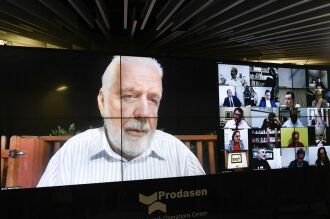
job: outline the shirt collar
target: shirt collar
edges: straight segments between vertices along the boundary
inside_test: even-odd
[[[102,155],[104,151],[109,157],[114,159],[120,161],[128,162],[125,158],[114,152],[110,146],[105,132],[105,128],[103,128],[105,127],[99,128],[99,134],[97,137],[97,141],[94,147],[93,146],[90,152],[90,159],[94,159]],[[163,152],[161,149],[161,145],[159,144],[157,130],[156,130],[151,143],[151,147],[148,148],[144,153],[137,157],[133,159],[132,160],[132,161],[149,157],[156,158],[160,160],[165,160],[165,157]]]

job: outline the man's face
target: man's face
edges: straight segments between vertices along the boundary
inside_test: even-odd
[[[265,149],[261,149],[260,148],[259,152],[258,156],[259,154],[259,159],[265,160],[266,158],[266,150]]]
[[[157,125],[157,120],[158,110],[160,102],[162,95],[162,80],[160,75],[157,71],[155,67],[151,66],[147,66],[142,64],[132,64],[128,65],[123,65],[121,68],[122,73],[121,76],[121,95],[120,99],[122,104],[123,127],[130,119],[135,118],[143,122],[147,122],[150,126],[151,130],[155,130]],[[126,130],[133,136],[143,136],[145,133],[138,130]]]
[[[293,103],[294,105],[293,100],[291,94],[286,94],[285,97],[285,105],[288,107],[293,107]]]
[[[228,97],[232,97],[232,92],[233,91],[229,90],[227,92]]]
[[[271,96],[271,93],[270,92],[266,92],[265,97],[266,100],[270,100]]]
[[[231,77],[234,79],[236,79],[237,73],[235,69],[232,69],[231,72]]]
[[[293,138],[294,143],[298,143],[299,141],[299,135],[297,132],[294,136],[294,140]]]
[[[135,157],[143,153],[150,145],[152,137],[157,125],[157,120],[158,110],[162,94],[162,82],[160,74],[157,71],[155,67],[143,64],[135,63],[131,63],[129,64],[121,65],[121,76],[118,72],[114,85],[110,89],[108,93],[104,98],[104,109],[102,115],[111,117],[111,119],[105,119],[105,123],[110,141],[117,151],[122,151],[126,157]]]
[[[239,123],[240,122],[242,118],[242,113],[241,115],[240,111],[236,110],[235,112],[234,110],[234,119],[236,123]]]
[[[324,149],[321,149],[320,152],[320,156],[321,160],[325,160],[326,156],[326,153]]]
[[[304,158],[304,154],[299,154],[298,156],[297,154],[297,159],[298,163],[303,163]]]

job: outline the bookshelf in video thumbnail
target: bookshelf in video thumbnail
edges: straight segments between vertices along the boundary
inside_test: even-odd
[[[219,131],[220,155],[225,162],[221,164],[225,172],[230,171],[265,170],[288,168],[303,168],[311,166],[322,166],[329,165],[330,143],[330,131],[329,126],[330,110],[329,106],[330,100],[329,79],[328,70],[295,66],[286,66],[258,63],[231,64],[218,62],[219,119]]]

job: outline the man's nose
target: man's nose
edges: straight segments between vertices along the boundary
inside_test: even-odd
[[[151,115],[149,115],[149,110],[148,101],[146,97],[140,97],[136,103],[134,111],[134,117],[137,118],[146,118]]]

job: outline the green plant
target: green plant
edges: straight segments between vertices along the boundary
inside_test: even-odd
[[[67,130],[63,128],[62,129],[59,125],[57,129],[51,130],[51,134],[49,135],[56,136],[72,136],[76,134],[76,129],[74,123],[70,124],[70,125]]]

